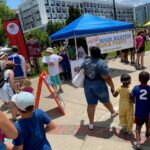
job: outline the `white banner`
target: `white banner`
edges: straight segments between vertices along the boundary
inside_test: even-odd
[[[134,46],[134,43],[132,31],[124,31],[122,32],[117,32],[116,34],[116,32],[108,34],[94,36],[88,37],[86,39],[88,47],[95,46],[99,47],[101,49],[101,53],[103,54],[109,52],[115,51],[122,50],[130,48]]]

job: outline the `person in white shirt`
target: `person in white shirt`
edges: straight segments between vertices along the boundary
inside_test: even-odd
[[[43,63],[48,65],[48,70],[50,77],[51,80],[53,84],[55,90],[57,90],[57,86],[59,86],[58,92],[62,92],[63,91],[61,85],[61,81],[59,75],[60,71],[59,66],[59,62],[62,61],[63,58],[62,57],[55,54],[54,55],[53,48],[48,48],[47,47],[46,52],[49,53],[49,56],[44,56],[42,60]]]

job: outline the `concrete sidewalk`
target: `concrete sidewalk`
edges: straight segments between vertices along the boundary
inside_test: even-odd
[[[50,133],[47,134],[47,137],[52,146],[53,150],[130,150],[134,149],[135,136],[134,135],[135,126],[134,126],[132,135],[125,135],[121,133],[118,125],[119,121],[118,116],[114,118],[110,118],[110,114],[104,107],[101,103],[99,103],[96,110],[95,119],[95,128],[92,132],[88,128],[88,119],[86,111],[86,107],[87,107],[85,98],[84,93],[82,88],[75,89],[72,85],[67,83],[63,83],[63,87],[64,93],[60,95],[62,96],[65,102],[65,109],[66,115],[62,116],[59,111],[56,104],[52,98],[51,98],[50,94],[44,85],[43,85],[40,104],[39,108],[41,108],[51,116],[57,124],[57,128]],[[130,74],[132,78],[132,85],[138,84],[138,75],[140,71],[136,71],[133,66],[123,64],[119,62],[119,59],[113,59],[108,61],[108,63],[115,86],[116,87],[120,86],[120,75],[124,73]],[[150,150],[150,142],[145,142],[144,134],[145,128],[143,128],[142,138],[143,144],[143,150]],[[146,53],[145,60],[146,71],[150,72],[150,63],[149,61],[150,57],[150,53]],[[118,103],[119,97],[115,98],[110,94],[111,100],[115,109],[118,109]],[[31,80],[36,91],[38,79],[36,78]]]

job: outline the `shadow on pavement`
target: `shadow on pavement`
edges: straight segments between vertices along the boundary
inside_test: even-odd
[[[88,127],[88,125],[84,125],[84,120],[81,120],[80,127],[76,133],[75,136],[80,139],[85,139],[85,138],[87,135],[90,136],[102,138],[107,139],[111,138],[115,133],[113,129],[112,131],[110,128],[111,123],[113,122],[113,118],[109,118],[111,119],[107,119],[106,121],[96,122],[94,124],[94,130],[90,130]],[[103,126],[106,125],[105,127]]]
[[[113,118],[110,118],[105,121],[97,122],[94,123],[95,127],[94,125],[94,130],[89,130],[88,125],[84,125],[84,120],[81,120],[80,127],[76,133],[75,136],[76,137],[83,140],[85,139],[87,135],[90,136],[100,138],[109,139],[113,137],[113,138],[118,137],[120,139],[131,142],[134,148],[134,146],[135,138],[134,134],[129,135],[121,132],[120,129],[118,129],[114,127],[110,127],[111,123],[113,122]]]
[[[135,71],[127,70],[122,69],[110,68],[110,74],[112,78],[120,76],[123,74],[127,73],[128,74],[135,72],[136,70]]]
[[[1,111],[5,111],[9,110],[9,106],[6,104],[2,104],[0,108]]]
[[[50,110],[46,111],[47,115],[51,117],[53,119],[55,119],[63,116],[57,106],[56,108],[54,108]]]

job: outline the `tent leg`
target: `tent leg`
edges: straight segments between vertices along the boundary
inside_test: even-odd
[[[75,42],[76,55],[76,59],[78,59],[78,55],[77,46],[77,42],[76,38],[74,38]]]

